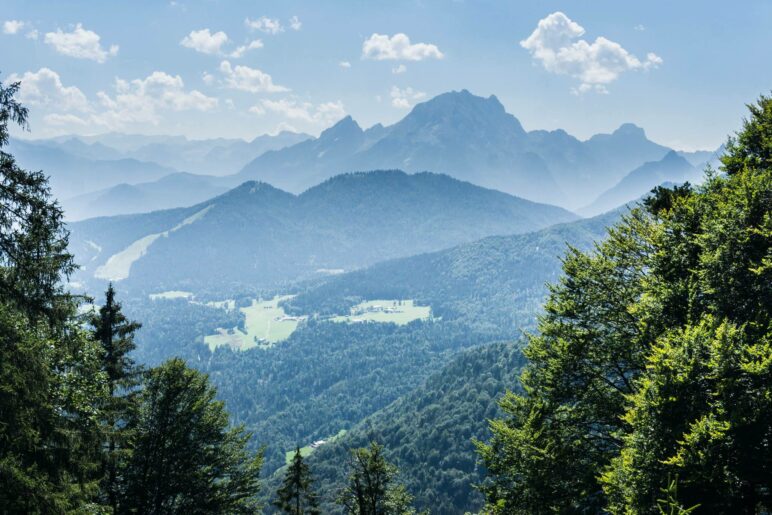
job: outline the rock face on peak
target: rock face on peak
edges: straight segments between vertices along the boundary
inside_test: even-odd
[[[587,141],[581,141],[562,130],[527,132],[517,118],[507,112],[496,96],[483,97],[461,90],[442,94],[414,106],[404,118],[390,126],[376,125],[364,131],[351,117],[347,117],[322,133],[319,137],[279,151],[266,153],[250,163],[236,176],[237,180],[260,179],[297,194],[328,177],[348,171],[397,168],[410,172],[429,171],[448,174],[456,178],[530,199],[574,208],[585,205],[631,170],[645,162],[660,159],[669,150],[648,140],[643,129],[633,124],[624,124],[612,133],[596,135]]]

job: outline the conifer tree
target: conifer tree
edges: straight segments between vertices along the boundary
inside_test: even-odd
[[[100,436],[95,410],[105,399],[104,378],[99,367],[99,348],[82,329],[76,313],[77,303],[62,287],[74,267],[72,257],[67,251],[68,238],[61,209],[51,197],[45,174],[21,169],[12,156],[1,150],[9,140],[8,122],[26,127],[27,110],[14,99],[19,87],[18,82],[7,87],[0,83],[0,507],[8,513],[57,513],[78,510],[99,511],[94,502],[97,496]]]
[[[115,289],[110,283],[105,295],[105,301],[97,313],[93,314],[90,321],[95,339],[101,345],[102,369],[106,376],[109,396],[101,410],[105,440],[104,477],[102,484],[102,492],[106,502],[116,512],[120,489],[118,473],[121,463],[125,461],[130,450],[127,446],[129,434],[126,424],[135,406],[136,388],[139,382],[140,369],[134,363],[129,354],[135,347],[133,339],[135,332],[140,328],[140,324],[128,320],[121,310],[121,304],[115,300]]]
[[[282,485],[277,491],[277,501],[273,504],[285,513],[296,515],[316,515],[321,513],[318,507],[318,500],[312,486],[313,481],[308,466],[304,461],[299,446],[294,455],[292,462],[288,467]]]
[[[127,426],[132,432],[132,455],[124,471],[126,485],[120,505],[120,513],[171,514],[203,513],[208,514],[240,514],[255,513],[260,508],[256,498],[260,488],[259,477],[263,454],[252,455],[245,449],[250,436],[241,427],[229,428],[228,415],[222,402],[215,400],[216,391],[205,374],[187,367],[182,359],[173,359],[147,373],[139,398],[139,407]]]
[[[411,507],[412,497],[407,491],[404,486],[397,481],[398,471],[397,467],[387,461],[383,454],[383,447],[375,442],[371,442],[369,448],[353,449],[349,463],[349,474],[347,487],[340,493],[336,502],[342,506],[346,513],[353,515],[403,515],[414,514],[415,510]]]

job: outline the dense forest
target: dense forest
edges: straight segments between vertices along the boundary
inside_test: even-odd
[[[772,331],[770,313],[772,294],[772,97],[761,97],[736,137],[729,139],[720,174],[712,172],[702,187],[661,188],[613,228],[609,237],[590,253],[572,251],[565,257],[563,278],[553,286],[537,331],[524,351],[529,361],[521,377],[523,394],[508,393],[501,403],[506,415],[492,423],[493,439],[479,447],[490,476],[484,487],[488,510],[494,513],[598,512],[629,513],[682,513],[693,508],[702,513],[768,513],[772,506]]]

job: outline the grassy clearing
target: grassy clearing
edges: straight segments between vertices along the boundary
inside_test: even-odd
[[[374,300],[361,303],[351,308],[351,314],[346,316],[332,317],[331,321],[348,323],[369,322],[394,323],[400,325],[404,325],[415,320],[425,320],[429,318],[431,314],[431,308],[428,306],[419,306],[415,305],[413,300]]]
[[[161,233],[150,234],[132,243],[125,249],[109,257],[106,263],[96,269],[94,273],[95,278],[113,281],[118,281],[123,280],[129,277],[131,265],[145,255],[152,244],[160,237],[167,237],[170,233],[174,232],[187,225],[194,223],[205,215],[213,206],[212,204],[197,212],[190,216],[174,227]],[[97,244],[90,242],[92,247],[102,249]]]
[[[301,457],[305,458],[311,454],[317,448],[322,445],[333,442],[340,438],[346,434],[346,430],[341,430],[335,435],[300,448]],[[295,449],[285,452],[285,464],[288,465],[292,462],[295,454]]]
[[[206,336],[205,343],[213,350],[219,346],[226,345],[236,350],[244,350],[255,347],[267,348],[289,337],[296,329],[303,317],[288,317],[278,303],[290,297],[286,296],[282,297],[276,297],[272,300],[264,301],[253,300],[251,306],[239,309],[245,314],[245,332],[238,328],[226,329],[218,329],[217,334]]]

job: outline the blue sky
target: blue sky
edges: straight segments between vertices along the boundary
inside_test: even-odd
[[[385,2],[343,1],[230,2],[211,0],[79,2],[4,0],[0,16],[0,80],[23,79],[23,100],[32,108],[32,138],[67,133],[127,132],[157,134],[183,134],[190,137],[252,137],[286,128],[316,133],[348,113],[363,126],[398,121],[415,103],[446,91],[464,89],[483,96],[495,94],[528,130],[562,128],[582,139],[631,121],[645,128],[650,139],[682,149],[715,148],[738,126],[747,103],[772,89],[772,71],[768,51],[772,46],[772,2],[666,1],[630,2],[595,0],[569,2],[396,0]]]

